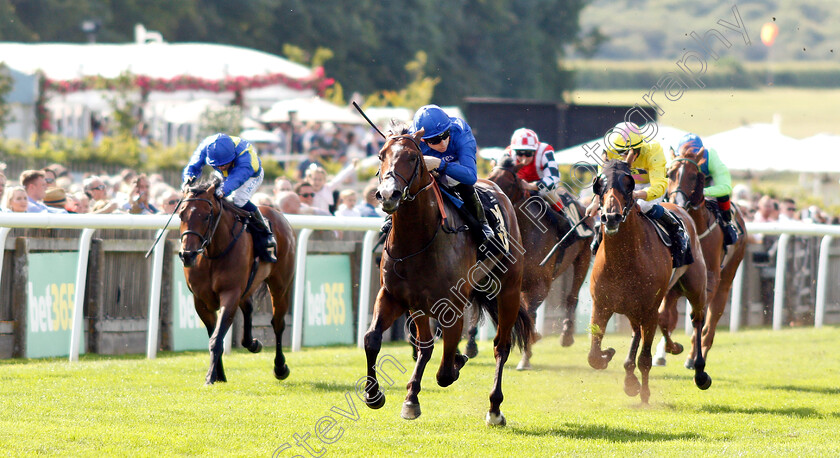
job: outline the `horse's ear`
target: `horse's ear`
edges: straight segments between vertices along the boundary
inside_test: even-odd
[[[668,156],[668,160],[669,162],[674,160],[676,156],[673,146],[671,146],[670,148],[669,146]]]
[[[422,138],[425,132],[425,130],[426,129],[422,128],[416,132],[415,133],[413,136],[414,139],[417,144],[419,145]]]
[[[603,151],[602,149],[602,154],[601,156],[603,160],[604,163],[606,163],[610,160],[606,149],[604,149]]]
[[[696,161],[701,168],[707,161],[707,159],[705,154],[705,148],[701,148],[696,155],[700,158]]]
[[[603,183],[601,179],[601,175],[595,175],[593,179],[592,185],[593,191],[594,194],[599,196],[603,194],[604,189],[603,188]]]

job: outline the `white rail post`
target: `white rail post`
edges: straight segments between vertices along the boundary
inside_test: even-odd
[[[165,237],[168,230],[162,229],[157,231],[156,238],[159,241],[154,248],[151,268],[152,272],[151,278],[147,338],[147,349],[146,354],[148,359],[155,359],[158,345],[160,306],[160,299],[164,254],[164,250],[166,242]]]
[[[364,348],[364,335],[367,331],[372,275],[372,269],[373,247],[379,235],[379,231],[365,231],[362,247],[361,270],[359,289],[358,321],[357,330],[357,348]]]
[[[543,334],[545,326],[545,318],[547,313],[546,310],[547,305],[544,300],[537,309],[536,313],[536,317],[535,328],[538,333]]]
[[[742,261],[737,270],[733,282],[732,297],[730,307],[730,324],[729,329],[732,333],[737,332],[740,324],[742,307],[743,288],[744,280],[744,265]]]
[[[787,233],[784,233],[779,236],[776,263],[774,289],[774,302],[772,322],[773,324],[773,330],[779,330],[782,328],[786,275],[786,265],[788,246],[791,235]]]
[[[70,343],[69,360],[71,363],[79,360],[79,346],[83,332],[83,311],[87,274],[87,269],[91,239],[96,229],[84,228],[81,233],[79,246],[76,281],[75,288],[75,295]]]
[[[823,326],[825,305],[828,288],[829,254],[833,236],[829,235],[825,235],[821,240],[818,265],[818,274],[816,295],[815,318],[815,328],[819,328]]]
[[[2,279],[2,275],[3,265],[5,250],[5,244],[8,234],[11,230],[11,228],[5,227],[0,227],[0,279]]]
[[[296,261],[293,304],[292,352],[300,351],[302,346],[303,318],[306,264],[308,240],[313,231],[311,228],[305,228],[300,230],[298,237],[296,256]]]

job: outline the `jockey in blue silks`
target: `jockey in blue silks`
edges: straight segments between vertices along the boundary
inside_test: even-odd
[[[482,205],[473,186],[477,182],[476,141],[468,124],[463,119],[448,116],[438,105],[427,105],[420,108],[414,116],[411,134],[424,129],[420,147],[428,170],[437,172],[444,182],[453,185],[463,199],[465,204],[482,226],[481,231],[486,241],[494,236],[489,225]]]
[[[202,168],[205,164],[214,168],[223,178],[223,183],[215,189],[218,198],[228,198],[236,206],[250,213],[251,219],[256,229],[268,235],[266,245],[266,258],[272,262],[276,262],[275,252],[276,241],[268,223],[260,212],[257,206],[250,202],[251,197],[263,181],[264,171],[256,151],[250,143],[238,137],[230,136],[222,133],[218,133],[205,138],[198,146],[194,152],[190,161],[183,171],[184,186],[191,184],[201,173]]]

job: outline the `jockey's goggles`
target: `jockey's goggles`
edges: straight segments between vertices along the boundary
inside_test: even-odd
[[[531,150],[515,150],[515,155],[518,157],[533,157],[535,152]]]
[[[440,134],[436,136],[428,138],[423,139],[423,141],[429,145],[436,145],[449,138],[450,132],[448,129],[447,130]]]

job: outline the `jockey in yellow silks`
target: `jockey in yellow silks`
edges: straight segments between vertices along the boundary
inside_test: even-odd
[[[625,160],[630,157],[630,164],[636,173],[633,174],[636,184],[633,195],[642,212],[649,217],[662,223],[676,245],[681,248],[681,253],[686,253],[688,239],[682,226],[673,214],[660,205],[667,189],[666,160],[661,145],[655,141],[650,141],[643,136],[638,126],[631,122],[624,122],[616,125],[606,137],[609,141],[605,150],[605,160]],[[587,210],[587,216],[594,216],[600,207],[600,198],[596,195]],[[598,230],[592,245],[594,254],[600,242],[600,231]],[[680,267],[684,263],[682,259],[674,259],[674,267]]]

